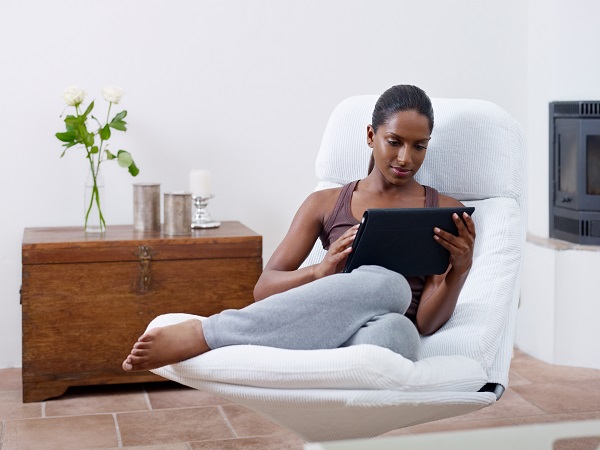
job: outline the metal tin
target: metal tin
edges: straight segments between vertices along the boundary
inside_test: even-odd
[[[160,219],[160,183],[134,183],[133,186],[133,229],[139,231],[160,231],[161,226]]]
[[[176,192],[172,193],[164,193],[164,216],[163,233],[169,235],[186,235],[191,234],[191,220],[192,198],[192,194],[188,192]]]

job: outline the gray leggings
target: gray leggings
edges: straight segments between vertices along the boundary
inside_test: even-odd
[[[410,305],[412,294],[408,283],[402,275],[377,266],[363,266],[349,273],[331,275],[299,287],[277,294],[239,310],[227,310],[203,320],[204,335],[208,346],[212,349],[230,345],[243,344],[261,345],[289,349],[327,349],[362,344],[371,344],[385,347],[414,361],[418,358],[420,343],[419,335],[414,325],[404,314]]]

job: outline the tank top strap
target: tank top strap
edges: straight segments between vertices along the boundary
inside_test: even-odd
[[[324,230],[330,230],[333,225],[335,224],[336,220],[340,213],[347,213],[346,209],[348,208],[351,202],[351,197],[356,185],[359,180],[355,181],[347,184],[342,187],[339,195],[333,209],[331,214],[326,221],[324,225]]]
[[[345,190],[343,192],[343,198],[341,198],[337,201],[340,201],[344,209],[339,211],[343,213],[343,219],[348,222],[356,222],[356,220],[352,214],[351,207],[351,203],[354,191],[357,185],[360,180],[355,180],[347,185]],[[342,197],[342,195],[339,196]]]
[[[424,185],[425,191],[425,207],[438,207],[439,205],[439,193],[436,189],[426,185]]]
[[[339,231],[343,229],[343,231],[357,222],[352,215],[350,207],[353,193],[359,179],[343,186],[330,215],[325,222],[320,237],[323,244],[324,248],[328,248],[331,242],[339,237]]]

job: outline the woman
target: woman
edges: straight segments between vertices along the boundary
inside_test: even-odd
[[[432,105],[425,92],[415,86],[399,85],[387,90],[376,103],[371,124],[367,128],[366,138],[372,154],[368,177],[342,187],[314,192],[303,203],[296,214],[287,234],[268,262],[254,290],[256,303],[240,310],[228,310],[202,320],[193,319],[175,325],[152,329],[139,338],[123,365],[125,371],[147,370],[180,361],[226,345],[251,344],[293,349],[335,348],[348,345],[369,344],[384,346],[412,360],[418,359],[419,334],[427,335],[435,332],[450,318],[472,264],[475,235],[474,223],[467,214],[452,216],[459,232],[456,236],[435,227],[433,238],[450,252],[450,264],[445,274],[410,278],[377,266],[363,266],[349,273],[341,273],[357,232],[360,217],[368,208],[391,208],[446,207],[463,206],[458,200],[439,194],[434,188],[420,185],[414,178],[425,157],[434,122]],[[318,237],[328,253],[319,264],[299,269]]]

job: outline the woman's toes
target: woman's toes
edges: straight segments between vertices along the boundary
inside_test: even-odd
[[[122,367],[124,371],[132,371],[133,369],[133,365],[130,361],[128,357],[122,364]]]
[[[147,341],[139,341],[135,343],[134,342],[133,348],[136,349],[148,349],[151,347],[152,343],[153,342]]]
[[[139,337],[137,341],[139,343],[144,342],[148,342],[154,339],[154,335],[153,331],[156,329],[153,329]]]
[[[144,349],[141,349],[135,348],[131,350],[131,355],[136,356],[147,356],[148,354],[148,350]]]

